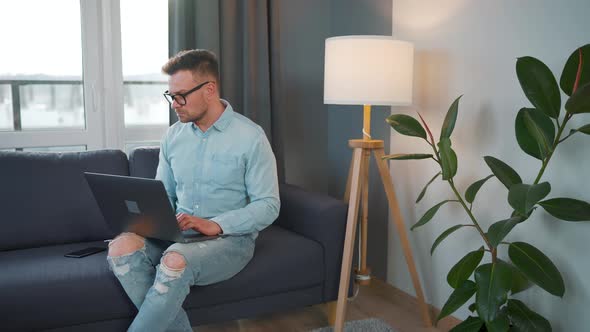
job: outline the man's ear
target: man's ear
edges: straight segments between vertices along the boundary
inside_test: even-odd
[[[205,86],[207,97],[209,98],[213,97],[217,95],[217,85],[215,82],[212,84],[208,84]]]

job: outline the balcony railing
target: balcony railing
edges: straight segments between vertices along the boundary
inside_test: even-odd
[[[28,86],[33,86],[46,85],[50,86],[49,95],[47,99],[51,101],[50,109],[55,107],[57,98],[56,87],[67,85],[74,86],[83,84],[83,80],[73,80],[63,79],[59,80],[51,79],[0,79],[0,86],[5,85],[10,85],[10,97],[12,105],[12,125],[14,131],[23,131],[22,108],[21,87]],[[135,86],[156,85],[163,85],[167,82],[151,80],[128,80],[123,82],[125,87]],[[139,101],[133,99],[131,92],[126,96],[126,103],[131,105]],[[160,98],[163,102],[163,98],[159,93],[154,97],[153,92],[148,95],[144,94],[146,98]],[[0,103],[1,101],[2,97],[0,89]],[[83,99],[82,102],[81,100],[83,110]]]

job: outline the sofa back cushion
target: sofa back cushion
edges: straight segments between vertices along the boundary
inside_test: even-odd
[[[147,148],[143,147],[134,149],[130,154],[129,159],[129,164],[130,176],[136,177],[149,178],[153,179],[155,177],[159,160],[159,148]]]
[[[67,243],[108,239],[114,235],[108,228],[83,175],[83,171],[124,175],[128,175],[128,162],[125,154],[118,150],[102,150],[98,151],[58,154],[52,153],[0,152],[0,250],[15,249]]]

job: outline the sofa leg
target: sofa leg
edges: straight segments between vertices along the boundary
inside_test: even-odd
[[[336,316],[336,306],[337,302],[335,301],[330,302],[326,303],[327,317],[328,323],[331,327],[332,326],[335,324]]]

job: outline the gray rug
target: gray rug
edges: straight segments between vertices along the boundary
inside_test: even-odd
[[[387,323],[380,319],[375,318],[367,319],[345,322],[344,329],[345,332],[362,332],[366,331],[377,332],[394,332],[396,331],[387,324]],[[333,331],[333,327],[331,326],[321,328],[312,330],[311,332],[329,332]]]

